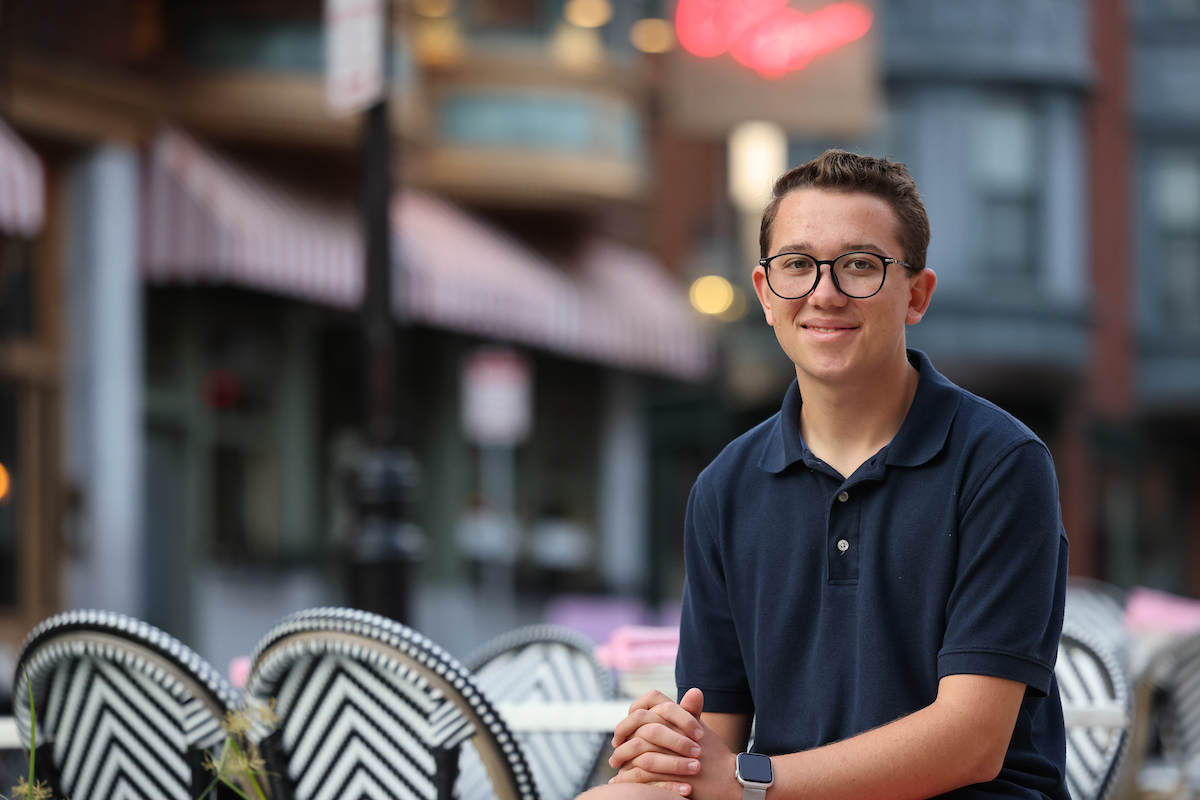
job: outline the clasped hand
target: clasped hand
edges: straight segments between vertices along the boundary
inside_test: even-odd
[[[616,726],[612,743],[615,749],[608,763],[619,772],[609,783],[641,783],[657,786],[697,800],[719,800],[726,785],[734,781],[735,756],[718,736],[702,722],[703,696],[701,690],[692,687],[678,703],[658,691],[650,691],[630,706],[629,715]]]

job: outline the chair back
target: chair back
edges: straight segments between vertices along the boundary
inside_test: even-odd
[[[1129,682],[1122,668],[1106,645],[1089,630],[1065,623],[1059,646],[1055,671],[1067,724],[1067,779],[1071,795],[1076,800],[1100,800],[1108,795],[1126,750],[1130,700]]]
[[[14,686],[14,714],[22,743],[27,750],[36,737],[36,780],[46,780],[57,795],[80,800],[108,800],[125,797],[158,800],[194,800],[214,778],[203,766],[205,752],[220,745],[224,738],[222,724],[227,711],[238,706],[238,694],[209,664],[177,640],[153,626],[127,616],[104,611],[78,610],[56,615],[40,623],[27,637],[17,661]]]
[[[1126,593],[1117,587],[1097,579],[1071,575],[1066,591],[1065,606],[1065,623],[1072,627],[1085,630],[1105,645],[1121,664],[1127,667],[1132,641],[1125,628]]]
[[[616,696],[612,675],[593,658],[594,643],[586,636],[565,626],[541,624],[520,628],[493,639],[468,656],[465,663],[492,700],[498,703],[593,703],[611,700]],[[602,731],[525,730],[515,735],[529,763],[539,795],[544,800],[569,800],[586,789],[597,762],[610,736]],[[459,793],[460,800],[472,800],[480,796],[477,786],[477,769],[467,769],[464,764]]]
[[[271,777],[275,799],[320,800],[348,797],[394,798],[398,800],[452,800],[461,755],[479,760],[492,794],[500,800],[538,800],[527,765],[508,728],[468,672],[436,644],[400,623],[367,612],[338,608],[318,608],[291,615],[272,628],[256,647],[246,691],[257,702],[275,701],[279,722],[274,731],[254,731]]]

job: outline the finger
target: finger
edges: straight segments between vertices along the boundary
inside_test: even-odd
[[[696,759],[682,758],[678,756],[657,751],[651,751],[637,756],[626,761],[622,766],[622,770],[639,769],[648,774],[666,776],[671,780],[681,780],[696,775],[700,770],[700,761]]]
[[[698,742],[703,738],[703,729],[699,721],[699,713],[694,714],[677,703],[669,702],[657,705],[651,708],[648,712],[655,714],[665,723],[672,726],[682,735],[690,738]],[[691,697],[691,705],[695,708],[702,708],[702,695],[701,693],[698,705],[695,697]],[[689,690],[689,696],[694,691],[699,694],[699,690]]]
[[[633,737],[618,747],[614,749],[608,760],[609,765],[615,769],[622,769],[635,758],[647,752],[665,752],[640,737]]]
[[[682,796],[689,796],[693,788],[690,784],[671,781],[650,781],[647,785],[665,789],[672,792],[680,794]],[[617,783],[616,776],[609,779],[608,784],[613,784]]]
[[[703,710],[703,693],[699,688],[693,687],[686,692],[679,702],[680,706],[698,720]]]
[[[629,713],[631,714],[638,709],[649,709],[664,702],[673,702],[673,698],[669,697],[660,691],[656,690],[651,690],[630,704]]]
[[[637,730],[643,726],[656,723],[674,727],[678,734],[698,743],[704,737],[703,729],[697,718],[674,702],[663,702],[650,709],[635,709],[615,726],[612,744],[614,748],[636,735]]]
[[[687,786],[687,791],[683,794],[690,793],[691,785],[679,780],[678,776],[654,774],[639,767],[631,767],[620,771],[609,783],[639,783],[672,786]]]
[[[690,784],[671,781],[654,781],[647,784],[649,785],[665,789],[674,793],[678,793],[682,796],[686,796],[690,795],[692,788]]]
[[[636,735],[636,731],[642,727],[651,724],[666,724],[664,719],[658,712],[640,708],[634,708],[629,714],[615,726],[612,743],[615,748],[628,739]],[[664,708],[666,704],[660,704],[655,708]]]
[[[610,762],[622,763],[646,752],[661,752],[687,758],[698,758],[702,750],[696,742],[681,735],[673,729],[659,724],[650,724],[638,729],[637,733],[614,749]]]

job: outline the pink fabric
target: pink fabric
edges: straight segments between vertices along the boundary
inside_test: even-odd
[[[251,659],[247,656],[239,656],[231,659],[228,668],[228,672],[230,684],[235,688],[240,690],[245,688],[251,668]]]
[[[627,625],[614,630],[606,643],[596,648],[595,656],[600,663],[610,668],[626,672],[656,665],[674,664],[679,644],[679,627],[656,627]]]
[[[1130,591],[1126,604],[1124,623],[1129,633],[1163,632],[1175,634],[1184,634],[1200,631],[1200,601],[1145,587],[1136,587]]]

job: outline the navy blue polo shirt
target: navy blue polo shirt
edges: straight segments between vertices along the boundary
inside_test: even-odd
[[[801,751],[857,735],[927,706],[935,700],[939,679],[950,674],[981,674],[1023,682],[1027,690],[1001,774],[996,780],[952,792],[948,797],[1068,797],[1065,781],[1065,732],[1053,669],[1062,622],[1067,572],[1067,544],[1061,521],[1056,478],[1048,449],[1025,425],[994,405],[955,386],[935,370],[925,354],[910,349],[908,357],[921,374],[913,403],[896,437],[847,479],[812,454],[801,440],[798,424],[802,400],[793,382],[780,412],[731,443],[699,476],[689,499],[685,539],[686,580],[676,677],[680,695],[693,686],[704,690],[706,711],[755,714],[755,751],[773,755]]]

